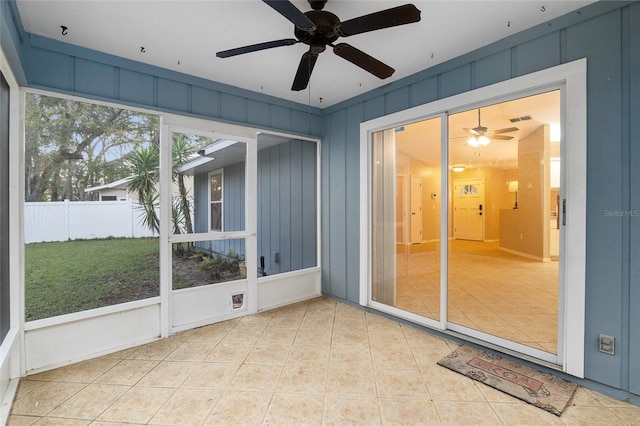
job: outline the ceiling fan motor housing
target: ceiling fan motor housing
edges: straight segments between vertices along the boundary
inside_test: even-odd
[[[311,46],[314,53],[319,53],[325,50],[326,45],[330,44],[337,40],[340,36],[337,30],[341,20],[331,12],[320,10],[313,10],[304,13],[315,25],[316,29],[312,31],[308,31],[297,27],[294,28],[294,33],[297,39],[301,42]]]

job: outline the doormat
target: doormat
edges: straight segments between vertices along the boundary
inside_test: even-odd
[[[576,384],[547,373],[543,373],[493,354],[462,345],[437,363],[438,364],[524,401],[559,416],[567,406],[577,388]]]

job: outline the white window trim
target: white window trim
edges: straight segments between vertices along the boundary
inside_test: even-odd
[[[370,236],[371,223],[370,140],[373,132],[395,127],[477,105],[499,102],[509,98],[525,96],[530,93],[538,93],[546,88],[562,87],[564,102],[561,112],[564,124],[562,128],[566,162],[562,172],[564,180],[565,198],[569,207],[566,215],[568,226],[560,247],[573,247],[565,258],[564,279],[564,294],[560,294],[560,306],[565,312],[565,321],[560,333],[563,343],[558,355],[564,372],[580,378],[584,378],[585,292],[586,239],[586,144],[587,138],[586,109],[587,98],[586,83],[587,60],[585,58],[484,87],[361,123],[360,132],[360,290],[359,303],[364,306],[372,306],[370,290],[371,274]],[[445,331],[445,322],[422,321],[423,325]],[[441,217],[447,217],[448,207],[446,202],[441,204]],[[442,149],[442,163],[447,165],[447,149]],[[443,138],[447,138],[446,120],[442,120]],[[442,178],[442,194],[446,193],[447,178]],[[441,313],[446,320],[446,309]],[[443,280],[447,279],[445,270]]]
[[[207,227],[209,232],[225,232],[224,221],[224,169],[218,169],[208,173],[207,178],[208,179],[207,184],[208,191],[207,195],[208,205],[207,204],[208,209],[207,213],[208,219]],[[221,194],[221,198],[219,202],[215,202],[220,204],[221,208],[221,229],[215,230],[211,228],[211,204],[215,203],[211,199],[211,176],[215,175],[220,173],[222,182]]]

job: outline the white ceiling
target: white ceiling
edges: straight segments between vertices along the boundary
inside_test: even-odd
[[[301,103],[324,108],[461,55],[523,30],[583,7],[595,1],[561,1],[497,0],[453,1],[420,0],[411,2],[422,11],[420,22],[339,39],[375,57],[397,70],[391,78],[380,80],[327,50],[320,57],[313,72],[308,90],[293,93],[290,89],[300,58],[307,48],[304,44],[276,48],[223,59],[215,57],[216,52],[246,45],[293,37],[293,24],[260,0],[209,1],[145,0],[130,1],[104,0],[16,0],[24,28],[27,32],[172,70]],[[339,16],[342,21],[410,2],[373,0],[329,0],[324,9]],[[306,0],[291,0],[302,11],[312,10]],[[61,26],[67,26],[67,35],[62,35]]]

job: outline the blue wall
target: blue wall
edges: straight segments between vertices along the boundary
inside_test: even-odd
[[[235,231],[241,231],[245,229],[245,163],[240,163],[223,168],[223,228],[224,232]],[[209,232],[209,172],[199,174],[194,176],[194,213],[195,219],[194,232],[199,233]],[[224,240],[196,243],[196,246],[225,254],[232,251],[240,255],[245,255],[245,244],[244,239],[235,239],[231,240]]]
[[[265,271],[269,275],[317,266],[317,192],[316,188],[317,178],[317,168],[316,143],[307,141],[291,141],[258,151],[258,182],[257,255],[265,257]],[[275,263],[274,253],[279,253],[280,261]]]
[[[265,272],[270,275],[317,266],[317,235],[316,228],[317,212],[316,193],[317,171],[316,142],[290,140],[258,151],[257,162],[258,191],[257,204],[257,256],[265,256]],[[239,231],[244,229],[245,217],[245,162],[224,168],[223,176],[223,231]],[[208,173],[202,173],[194,176],[195,232],[208,232]],[[213,242],[213,250],[223,253],[232,250],[241,255],[245,253],[243,240],[225,240]],[[211,244],[207,243],[197,243],[198,247],[209,248]],[[279,254],[280,262],[275,262],[275,253]]]
[[[586,323],[585,352],[586,378],[640,395],[640,239],[640,216],[613,217],[605,215],[605,209],[640,213],[640,197],[637,191],[640,177],[640,139],[640,2],[602,2],[493,44],[385,87],[324,110],[325,130],[323,141],[322,175],[323,179],[322,217],[323,291],[354,302],[358,302],[359,216],[358,196],[359,186],[359,126],[360,122],[581,58],[588,58],[587,218]],[[616,336],[616,356],[598,353],[597,338],[600,333]]]
[[[322,131],[322,112],[316,108],[311,109],[312,116],[309,120],[309,107],[304,105],[147,65],[26,33],[22,49],[22,59],[29,87],[49,90],[112,102],[226,122],[244,124],[262,129],[270,129],[297,134],[320,136]]]
[[[640,2],[607,2],[598,3],[503,40],[322,111],[314,109],[312,120],[308,120],[305,106],[79,48],[22,32],[14,13],[1,2],[2,44],[18,76],[26,76],[29,86],[103,100],[307,135],[322,136],[322,290],[328,294],[354,302],[358,301],[359,219],[358,193],[359,159],[359,122],[584,57],[588,59],[587,223],[586,342],[586,378],[612,387],[640,395],[640,279],[640,218],[636,216],[611,217],[604,214],[604,210],[640,211],[640,196],[636,190],[640,177],[640,133]],[[598,353],[596,343],[599,332],[617,336],[615,357]]]

